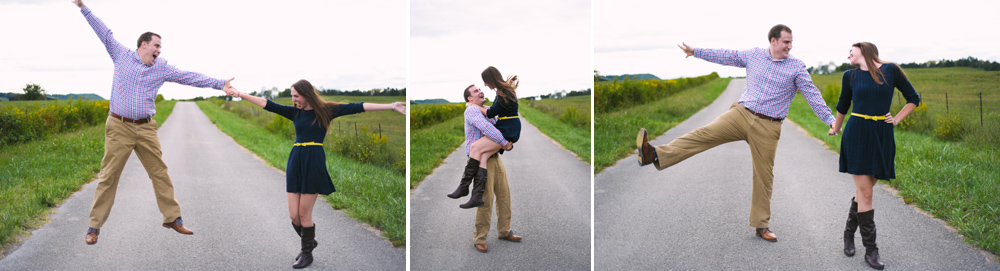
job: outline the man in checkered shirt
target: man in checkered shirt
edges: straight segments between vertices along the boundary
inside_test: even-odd
[[[637,136],[637,146],[639,150],[639,162],[641,166],[652,164],[660,171],[701,152],[722,144],[735,141],[746,141],[750,147],[753,164],[753,184],[749,226],[756,228],[755,234],[768,241],[776,242],[778,237],[769,229],[770,209],[770,200],[772,192],[773,166],[777,144],[780,137],[782,120],[787,116],[791,101],[797,92],[801,92],[816,115],[829,126],[835,121],[819,90],[814,86],[803,62],[789,55],[792,45],[792,31],[787,26],[779,24],[772,27],[768,34],[769,48],[756,48],[744,50],[707,49],[689,47],[685,44],[679,46],[688,57],[693,56],[718,64],[747,68],[747,84],[738,102],[733,104],[729,110],[709,124],[678,138],[667,144],[654,147],[648,143],[646,130],[641,128]]]
[[[90,215],[88,232],[85,237],[86,244],[92,245],[97,243],[101,226],[106,222],[113,204],[120,176],[130,155],[134,151],[142,163],[152,182],[159,209],[163,216],[163,227],[174,230],[183,234],[192,235],[192,231],[184,226],[179,205],[174,195],[173,186],[162,158],[162,153],[157,133],[157,123],[150,118],[155,114],[155,100],[159,89],[166,81],[203,88],[208,87],[220,90],[230,89],[230,79],[226,80],[213,78],[197,73],[180,70],[168,64],[165,59],[158,59],[160,52],[160,35],[150,32],[143,33],[137,42],[138,50],[132,50],[115,40],[110,29],[85,6],[81,0],[74,0],[76,4],[105,47],[114,64],[114,71],[109,114],[106,122],[105,149]]]

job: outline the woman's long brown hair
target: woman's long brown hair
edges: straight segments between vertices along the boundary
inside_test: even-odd
[[[519,82],[516,75],[510,76],[505,80],[502,80],[502,76],[498,69],[492,66],[488,66],[481,74],[483,82],[496,89],[499,97],[508,101],[516,103],[517,97],[516,92]]]
[[[331,112],[337,108],[341,103],[323,101],[319,94],[314,88],[311,83],[304,79],[302,79],[292,85],[292,88],[301,96],[305,99],[308,104],[312,107],[315,114],[316,114],[316,118],[313,123],[319,122],[321,126],[324,130],[328,130],[329,125],[332,119]]]
[[[865,60],[867,66],[872,77],[877,84],[883,84],[884,76],[879,68],[874,63],[882,63],[878,56],[878,52],[877,47],[873,44],[869,42],[859,42],[852,45],[852,47],[856,47],[860,49],[861,53]]]

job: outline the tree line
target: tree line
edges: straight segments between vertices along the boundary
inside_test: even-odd
[[[928,61],[921,63],[914,62],[908,63],[902,63],[898,65],[904,68],[925,68],[948,67],[969,67],[979,69],[986,71],[1000,71],[1000,63],[995,61],[981,60],[971,56],[956,60],[950,60],[944,59],[936,61]],[[811,74],[826,74],[843,72],[855,68],[855,66],[846,63],[836,66],[832,61],[827,64],[821,64],[816,67],[808,66],[807,71]]]

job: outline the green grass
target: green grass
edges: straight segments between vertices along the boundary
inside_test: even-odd
[[[542,100],[558,108],[548,113],[543,113],[537,109],[527,105],[527,102],[522,101],[519,107],[519,113],[524,117],[523,121],[527,121],[536,127],[543,133],[551,138],[576,155],[583,161],[589,164],[591,157],[591,138],[590,127],[582,128],[561,121],[554,114],[560,112],[559,107],[569,107],[586,108],[580,111],[589,112],[590,96],[576,97],[556,100],[552,99]]]
[[[31,229],[39,227],[48,222],[47,215],[67,198],[93,180],[98,172],[103,154],[104,142],[104,123],[53,136],[44,139],[22,144],[0,147],[0,214],[0,254]],[[160,124],[172,112],[174,101],[157,103],[158,114],[154,117]]]
[[[729,85],[730,78],[718,78],[697,87],[686,89],[665,98],[640,105],[612,112],[595,115],[594,140],[594,172],[598,173],[635,151],[635,137],[639,128],[646,128],[650,136],[650,140],[682,122],[695,113],[713,102],[725,89]]]
[[[404,246],[406,240],[405,231],[405,200],[406,192],[403,184],[405,177],[392,169],[361,163],[327,150],[327,165],[331,176],[336,176],[333,181],[339,191],[325,197],[332,207],[343,211],[354,219],[364,222],[383,231],[383,236],[391,241],[396,246]],[[198,105],[219,129],[232,137],[236,142],[262,158],[277,169],[284,170],[291,147],[292,140],[270,132],[252,121],[240,118],[209,101],[200,101]],[[335,119],[331,128],[338,122],[349,118]],[[361,100],[373,101],[369,96]],[[361,113],[360,115],[377,114],[375,113]],[[400,119],[406,119],[397,114]]]
[[[457,116],[449,119],[437,124],[420,129],[415,130],[411,132],[410,157],[410,189],[415,188],[423,181],[426,176],[432,173],[434,169],[438,167],[448,155],[455,151],[465,141],[464,128],[464,116]]]
[[[1000,170],[995,169],[1000,160],[1000,146],[977,140],[977,136],[968,136],[965,141],[950,142],[937,139],[934,135],[897,129],[894,131],[897,146],[896,163],[896,179],[886,183],[896,189],[906,203],[915,205],[947,223],[965,236],[967,242],[1000,256],[1000,208],[1000,197],[996,196],[1000,188]],[[921,95],[933,97],[944,92],[960,94],[973,93],[997,88],[996,80],[1000,80],[1000,72],[989,72],[965,68],[929,68],[925,69],[906,69],[908,77]],[[799,95],[793,100],[788,117],[808,131],[810,135],[822,141],[834,152],[840,151],[841,136],[827,136],[829,127],[817,119],[802,97]],[[818,86],[835,81],[839,85],[842,74],[812,77]],[[995,138],[997,126],[975,127],[973,134],[986,134]],[[929,113],[939,115],[944,108],[931,106]],[[997,118],[999,114],[987,114],[987,119]],[[894,115],[899,109],[893,109]]]

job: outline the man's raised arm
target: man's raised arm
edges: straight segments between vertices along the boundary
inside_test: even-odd
[[[685,53],[687,57],[693,56],[713,63],[744,68],[746,67],[746,52],[737,50],[719,49],[708,49],[696,48],[687,45],[683,43],[677,46]]]
[[[117,54],[123,51],[128,51],[129,49],[114,39],[112,32],[109,28],[105,26],[103,22],[98,18],[83,4],[81,0],[75,0],[74,4],[80,8],[82,13],[101,41],[105,46],[107,51],[113,60],[116,58]]]

